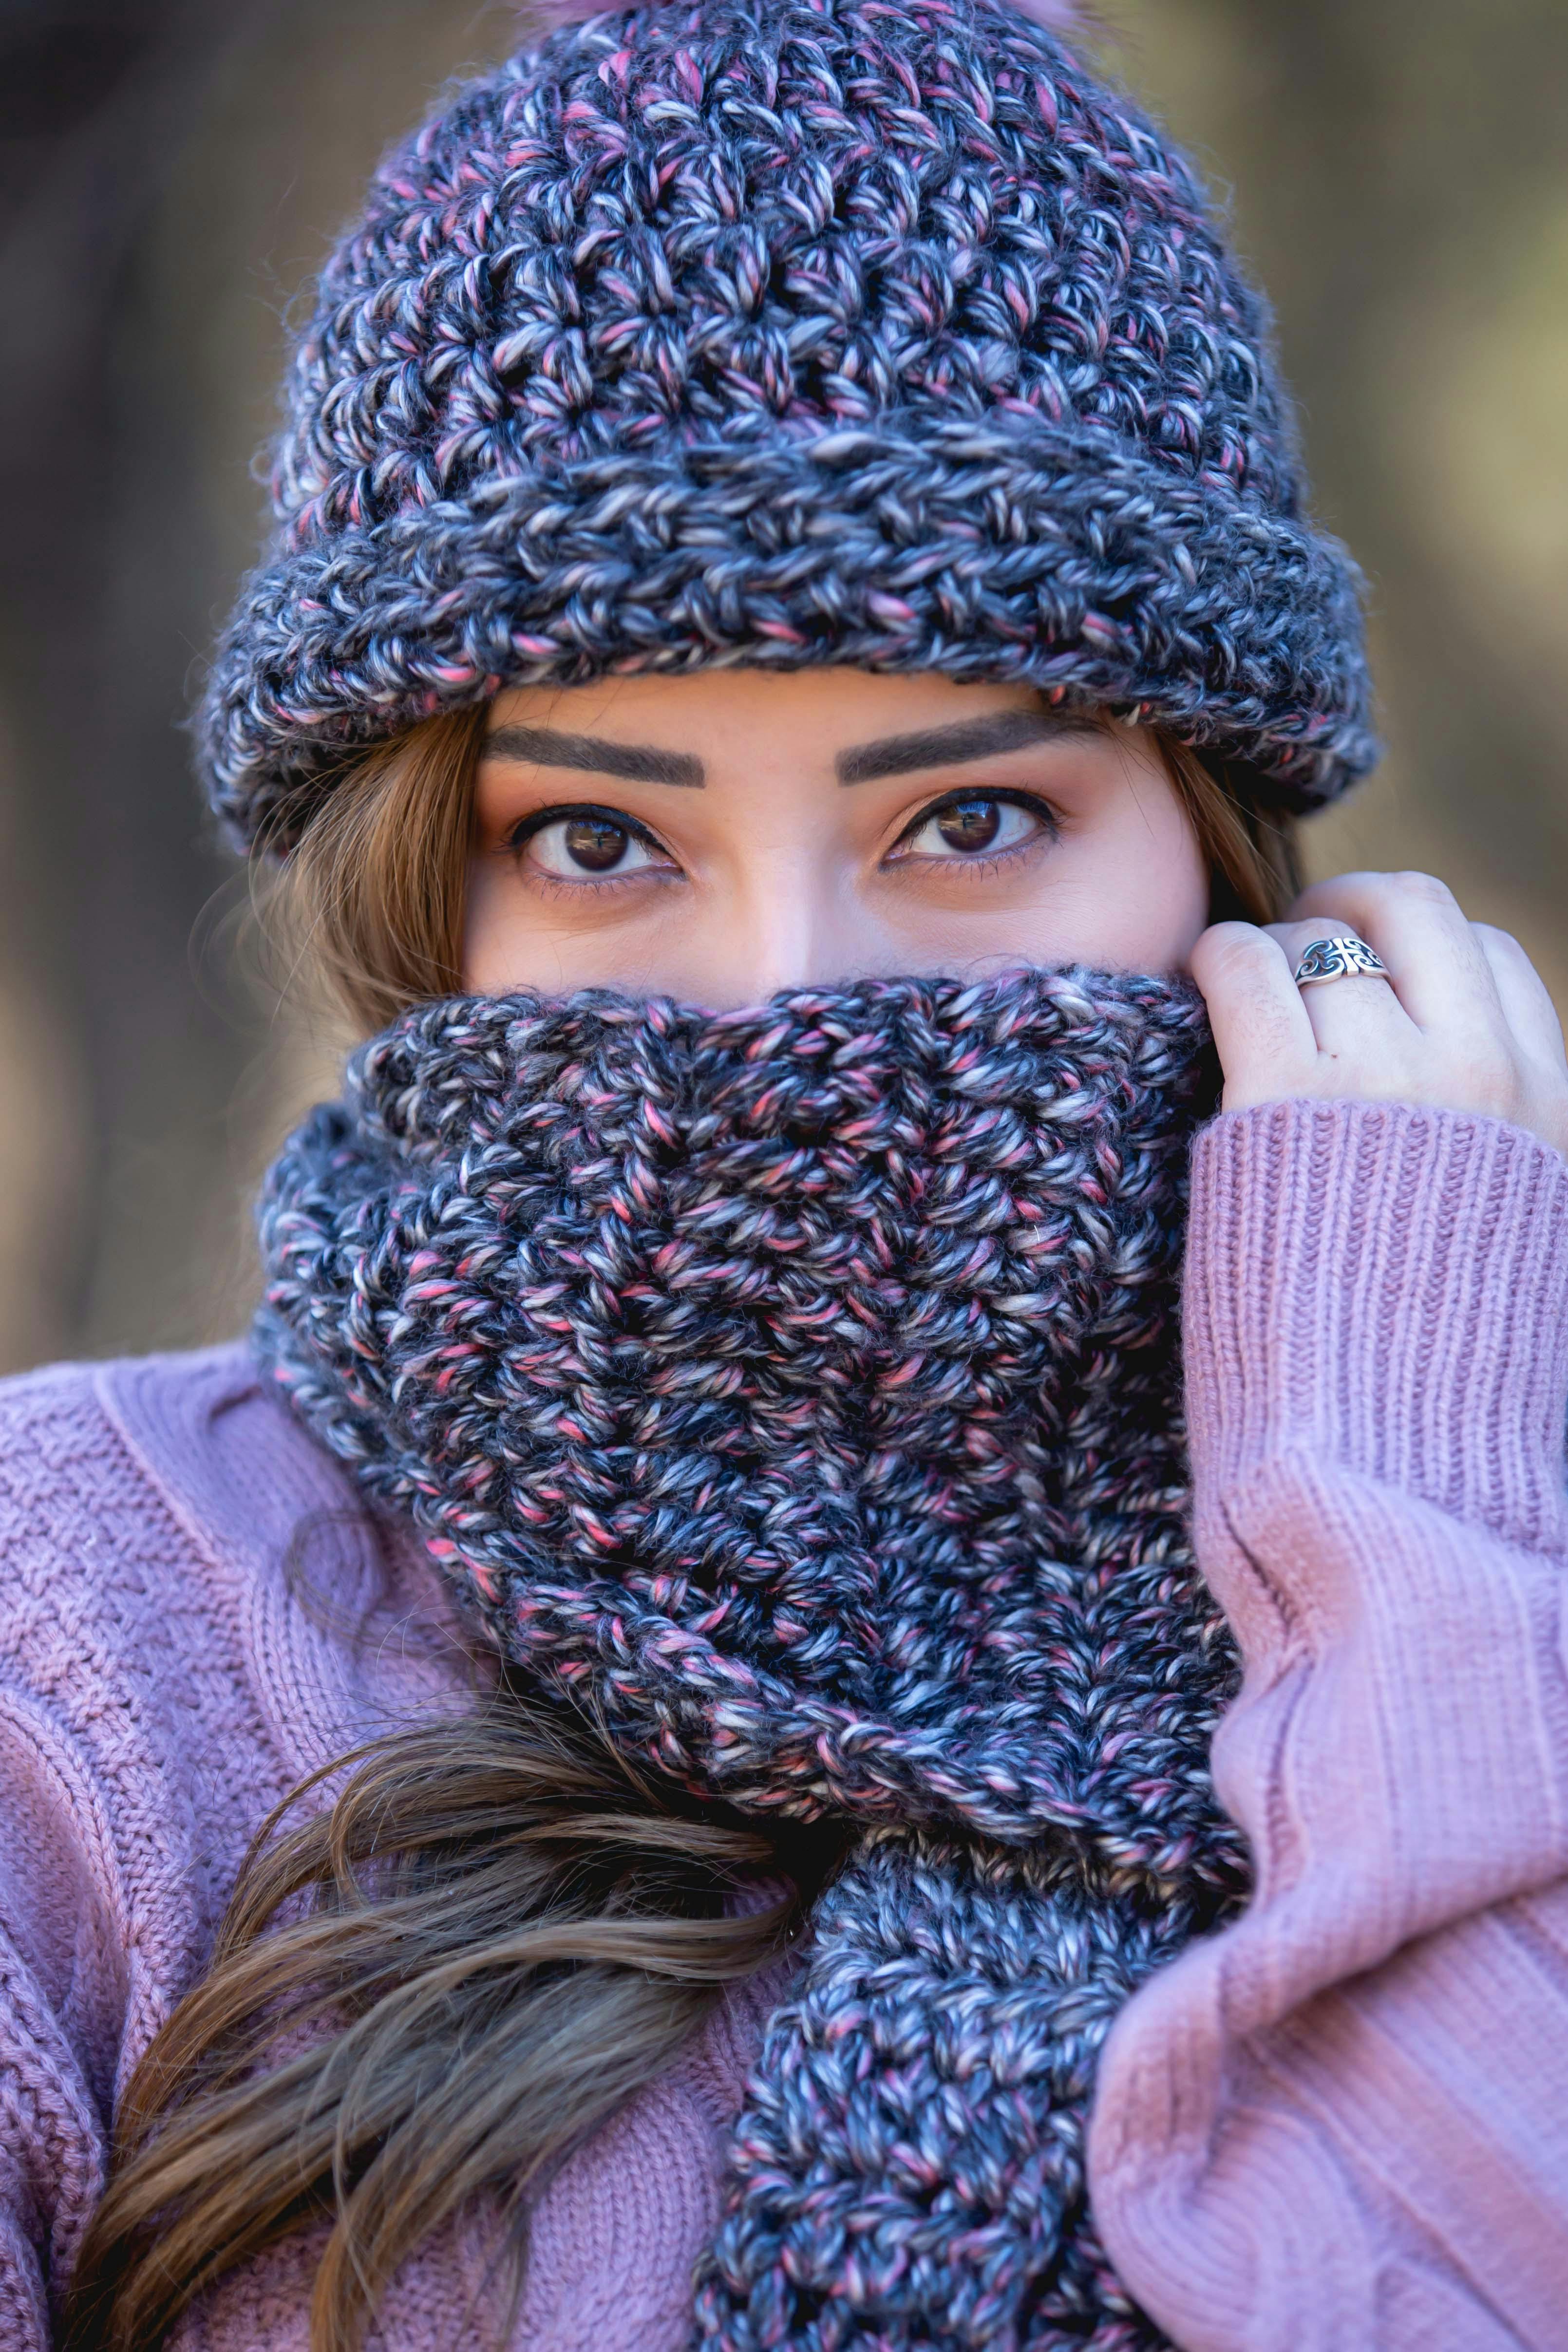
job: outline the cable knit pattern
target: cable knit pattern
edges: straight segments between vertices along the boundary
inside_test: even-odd
[[[737,2191],[700,2298],[700,2339],[730,2348],[996,2344],[1155,2343],[1105,2265],[1084,2209],[1080,2132],[1099,2041],[1130,1989],[1243,1888],[1244,1860],[1211,1795],[1206,1750],[1234,1658],[1188,1551],[1174,1318],[1188,1136],[1215,1079],[1202,1005],[1189,984],[1078,971],[787,992],[752,1010],[718,1015],[614,996],[453,1000],[410,1013],[352,1064],[345,1101],[309,1121],[269,1174],[260,1214],[268,1284],[258,1341],[297,1411],[378,1498],[409,1514],[492,1639],[644,1764],[743,1807],[871,1827],[820,1906],[799,1997],[775,2020],[735,2143]]]
[[[383,167],[363,217],[331,261],[296,361],[274,486],[279,533],[219,647],[201,727],[213,797],[238,836],[291,839],[355,746],[514,685],[742,662],[786,668],[826,662],[1035,684],[1056,699],[1114,709],[1253,765],[1289,806],[1327,800],[1373,763],[1356,576],[1342,549],[1306,520],[1293,436],[1259,302],[1226,257],[1195,175],[1134,107],[1005,0],[652,0],[564,27],[466,91]]]
[[[113,2097],[157,2025],[202,1971],[240,1857],[264,1811],[300,1778],[372,1735],[433,1706],[449,1713],[471,1706],[476,1660],[457,1641],[442,1588],[420,1548],[368,1517],[338,1470],[268,1394],[240,1349],[208,1356],[54,1372],[0,1386],[0,2317],[4,2352],[47,2352],[53,2309],[102,2174]],[[689,2328],[691,2263],[719,2215],[718,2155],[766,2014],[784,1985],[777,1975],[732,1993],[698,2044],[553,2179],[535,2212],[531,2295],[511,2352],[677,2352]],[[308,2352],[310,2285],[321,2239],[307,2235],[247,2263],[178,2326],[170,2352]],[[437,2352],[469,2309],[484,2320],[493,2217],[480,2213],[405,2267],[374,2352]],[[306,1587],[291,1584],[284,1559],[299,1538]]]

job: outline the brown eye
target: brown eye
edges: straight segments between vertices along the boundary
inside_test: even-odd
[[[995,799],[975,796],[949,803],[934,814],[937,833],[950,849],[963,853],[975,853],[994,846],[1001,829],[1002,806]]]
[[[904,838],[897,854],[903,858],[932,860],[973,858],[988,852],[1000,853],[1023,846],[1034,837],[1055,833],[1053,819],[1045,805],[993,793],[970,793],[937,803]]]
[[[523,844],[530,865],[554,879],[570,881],[610,875],[619,877],[669,861],[630,824],[607,812],[588,808],[557,816],[529,832]]]
[[[613,870],[624,858],[631,838],[625,828],[595,815],[571,819],[562,827],[563,845],[570,860],[586,871],[600,873]]]

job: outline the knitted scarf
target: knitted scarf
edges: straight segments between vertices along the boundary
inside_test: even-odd
[[[313,1113],[270,1172],[260,1217],[268,1281],[258,1342],[300,1415],[379,1500],[410,1517],[486,1631],[547,1692],[576,1701],[641,1764],[744,1810],[846,1823],[851,1851],[817,1906],[800,1976],[771,2023],[732,2141],[728,2209],[699,2280],[694,2342],[728,2352],[904,2352],[904,2347],[1152,2347],[1163,2341],[1110,2273],[1085,2202],[1082,2126],[1102,2037],[1138,1981],[1240,1896],[1246,1864],[1210,1789],[1208,1742],[1236,1662],[1189,1551],[1175,1308],[1188,1139],[1215,1085],[1201,1005],[1183,985],[1072,971],[970,986],[944,980],[862,982],[722,1015],[607,995],[445,1001],[408,1014],[351,1065],[343,1102]]]

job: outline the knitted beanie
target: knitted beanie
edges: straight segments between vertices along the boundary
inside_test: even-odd
[[[1053,700],[1151,722],[1249,768],[1265,800],[1297,810],[1329,800],[1373,763],[1357,577],[1343,550],[1308,521],[1287,400],[1270,360],[1264,309],[1228,260],[1193,171],[1126,98],[1105,88],[1050,28],[1050,0],[647,0],[557,27],[458,96],[377,173],[363,217],[331,258],[294,365],[273,486],[278,533],[220,643],[199,723],[212,799],[237,838],[287,848],[357,749],[510,686],[741,663],[784,670],[823,662],[1035,685]]]

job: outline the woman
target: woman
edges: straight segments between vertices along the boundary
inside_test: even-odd
[[[456,100],[387,166],[322,283],[276,480],[281,532],[224,641],[203,721],[216,803],[284,877],[312,945],[376,1037],[275,1164],[261,1209],[267,1298],[251,1347],[15,1382],[5,1402],[4,2341],[12,2345],[434,2346],[455,2334],[532,2347],[1547,2346],[1568,2254],[1563,2084],[1568,1068],[1551,1005],[1521,952],[1422,877],[1345,876],[1290,900],[1291,824],[1371,763],[1353,576],[1309,521],[1260,322],[1178,158],[1061,45],[1054,13],[985,0],[657,0],[557,31]]]

